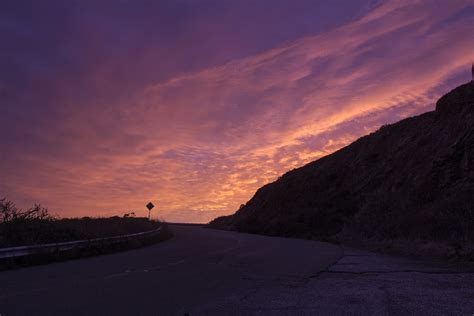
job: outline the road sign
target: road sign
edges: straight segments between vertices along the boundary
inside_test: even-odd
[[[149,215],[148,218],[150,221],[151,209],[154,208],[154,204],[151,202],[149,202],[146,206],[149,211]]]

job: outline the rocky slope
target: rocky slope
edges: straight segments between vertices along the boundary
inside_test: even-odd
[[[332,154],[287,173],[276,181],[260,188],[251,200],[233,215],[218,218],[210,223],[210,227],[255,233],[347,242],[368,241],[415,241],[419,243],[434,243],[445,244],[454,252],[464,251],[474,240],[474,83],[467,83],[453,90],[437,101],[436,110],[386,126]]]

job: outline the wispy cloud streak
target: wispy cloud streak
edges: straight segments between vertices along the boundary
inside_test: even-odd
[[[273,180],[286,171],[328,154],[384,124],[434,108],[434,101],[448,88],[468,79],[467,66],[474,56],[472,29],[474,22],[474,7],[471,1],[386,1],[359,19],[315,36],[307,36],[259,54],[195,72],[183,74],[162,82],[146,82],[127,97],[109,102],[114,90],[104,92],[104,97],[95,99],[94,103],[68,104],[72,100],[69,95],[56,96],[54,102],[64,104],[57,114],[61,119],[52,127],[40,127],[40,148],[18,150],[10,157],[3,157],[5,163],[2,172],[6,181],[0,187],[11,195],[34,201],[41,201],[66,215],[81,214],[111,214],[126,208],[142,208],[143,203],[150,199],[158,201],[161,216],[170,221],[207,221],[218,215],[229,214],[249,199],[258,187]],[[103,73],[90,73],[99,83],[104,80]]]

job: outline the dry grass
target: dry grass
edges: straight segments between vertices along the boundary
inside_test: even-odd
[[[18,209],[13,203],[4,199],[0,199],[0,247],[10,247],[77,240],[98,238],[128,234],[152,230],[159,227],[162,223],[155,221],[150,221],[146,218],[126,217],[92,218],[88,217],[78,218],[56,218],[50,215],[47,209],[37,205],[27,210]]]

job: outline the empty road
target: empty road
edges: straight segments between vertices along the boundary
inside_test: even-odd
[[[409,314],[444,315],[474,315],[474,269],[468,265],[430,263],[404,258],[346,249],[333,245],[311,241],[260,236],[212,230],[194,226],[171,226],[176,236],[168,241],[141,249],[84,259],[0,272],[0,312],[1,316],[18,315],[248,315],[336,315],[341,314],[388,315]]]

